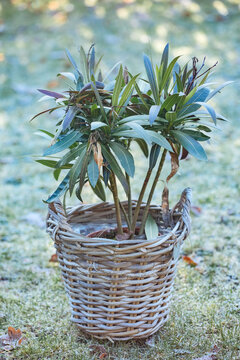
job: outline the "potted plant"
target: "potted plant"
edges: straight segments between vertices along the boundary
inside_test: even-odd
[[[104,78],[99,67],[101,58],[96,61],[94,45],[86,52],[80,48],[82,72],[68,50],[66,54],[73,67],[74,73],[60,73],[59,76],[69,79],[71,84],[66,92],[60,93],[44,90],[39,91],[56,102],[55,106],[40,113],[50,113],[58,109],[64,109],[62,117],[57,121],[55,134],[45,130],[40,131],[51,138],[51,143],[38,162],[53,169],[54,176],[57,181],[61,173],[65,173],[58,187],[46,201],[49,205],[47,229],[54,241],[65,286],[72,309],[72,319],[81,329],[97,337],[121,340],[146,337],[157,331],[168,318],[168,305],[181,246],[190,231],[190,188],[185,188],[179,201],[171,211],[169,207],[167,183],[177,172],[180,160],[190,154],[200,160],[208,159],[200,142],[209,140],[217,120],[224,120],[207,102],[226,85],[226,83],[211,92],[207,80],[212,68],[204,69],[204,63],[197,69],[197,59],[180,67],[177,56],[169,63],[169,45],[165,46],[160,63],[154,67],[149,57],[144,54],[144,63],[147,75],[146,79],[130,73],[127,68],[119,64],[117,74],[111,81],[116,65]],[[142,152],[142,156],[148,167],[137,200],[132,199],[131,183],[134,179],[135,167],[132,143],[137,143]],[[168,154],[171,161],[171,172],[167,178],[162,195],[162,204],[155,205],[151,202]],[[94,205],[82,203],[85,185],[89,187],[103,202]],[[75,207],[62,206],[59,196],[74,193],[81,203]],[[119,201],[119,186],[124,188],[126,201]],[[113,203],[106,202],[106,189],[112,193]],[[76,231],[76,224],[86,224],[80,231]],[[94,232],[87,230],[89,223]],[[142,201],[147,192],[147,202]],[[148,182],[153,177],[151,187]],[[55,154],[60,154],[58,159]]]

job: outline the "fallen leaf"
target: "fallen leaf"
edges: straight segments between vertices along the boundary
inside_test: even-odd
[[[54,254],[53,254],[49,260],[49,262],[58,262],[58,258],[56,253]]]
[[[91,353],[97,355],[98,357],[98,359],[104,359],[109,355],[104,346],[102,345],[90,345]]]
[[[1,352],[4,351],[10,351],[17,347],[21,345],[23,340],[25,340],[26,339],[22,337],[22,333],[20,329],[16,329],[10,326],[8,328],[8,333],[5,335],[0,336],[0,348]]]
[[[191,208],[191,212],[196,216],[200,216],[202,212],[202,209],[200,207],[192,205]]]
[[[192,257],[186,256],[182,256],[182,259],[189,265],[193,267],[195,267],[199,264],[191,258]]]

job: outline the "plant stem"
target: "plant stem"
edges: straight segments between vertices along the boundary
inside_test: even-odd
[[[167,151],[165,148],[162,154],[158,169],[157,170],[150,192],[148,198],[146,206],[144,210],[142,221],[139,234],[140,235],[143,233],[145,226],[146,221],[151,203],[153,195],[161,173],[165,160]]]
[[[123,206],[121,202],[120,201],[119,199],[119,204],[122,212],[127,223],[128,229],[130,233],[131,228],[131,224],[129,220],[129,218],[126,211]]]
[[[131,225],[132,219],[132,198],[131,189],[130,178],[128,174],[126,172],[126,179],[128,183],[129,188],[128,203],[128,218]],[[131,230],[131,226],[129,226],[129,231]]]
[[[111,188],[112,190],[113,198],[115,206],[116,214],[117,228],[118,234],[123,234],[122,223],[121,216],[120,203],[119,205],[118,192],[117,187],[116,180],[115,176],[113,172],[111,172],[110,179]]]
[[[152,171],[151,169],[148,169],[147,173],[142,186],[137,203],[134,213],[133,219],[132,222],[131,230],[135,235],[135,229],[139,213],[143,198],[145,191],[151,175]]]

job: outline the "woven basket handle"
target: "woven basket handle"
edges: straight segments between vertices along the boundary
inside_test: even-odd
[[[182,213],[181,217],[182,225],[183,223],[186,227],[187,229],[187,233],[188,235],[191,229],[191,220],[190,215],[191,205],[191,201],[192,193],[191,188],[187,187],[189,188],[185,188],[182,193],[180,199],[176,205],[175,205],[171,211],[170,215],[172,219],[173,213],[177,210],[178,210]]]

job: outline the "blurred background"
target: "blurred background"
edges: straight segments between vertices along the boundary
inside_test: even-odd
[[[61,333],[61,327],[70,326],[68,322],[68,309],[59,275],[47,260],[55,251],[44,229],[44,220],[47,210],[43,201],[57,186],[50,170],[34,162],[34,156],[41,155],[48,145],[48,141],[33,134],[40,128],[53,129],[57,119],[57,113],[40,117],[29,123],[29,118],[47,107],[47,103],[38,102],[41,96],[35,89],[66,90],[65,83],[55,76],[60,72],[70,70],[64,51],[68,47],[75,60],[79,61],[78,48],[82,44],[86,50],[94,41],[98,55],[104,54],[103,67],[104,72],[121,59],[134,74],[143,71],[142,55],[145,51],[157,62],[166,43],[170,43],[170,56],[183,55],[182,64],[196,55],[200,63],[205,55],[207,67],[218,61],[213,80],[219,82],[234,80],[234,84],[228,86],[213,101],[217,111],[229,119],[229,123],[220,123],[212,142],[205,146],[209,161],[205,163],[192,158],[182,162],[180,171],[169,185],[172,206],[186,186],[192,187],[195,209],[193,215],[193,232],[184,247],[185,253],[199,255],[205,276],[181,263],[177,285],[177,300],[174,304],[173,313],[177,321],[172,320],[166,327],[166,342],[161,345],[165,360],[176,358],[171,349],[182,342],[185,347],[205,352],[210,348],[212,339],[223,342],[224,349],[239,349],[237,322],[240,305],[236,290],[239,269],[240,169],[239,165],[240,153],[240,99],[239,95],[240,69],[240,0],[154,0],[0,0],[0,244],[0,284],[5,289],[0,296],[0,303],[8,317],[0,325],[2,331],[10,324],[18,326],[30,332],[29,338],[34,338],[33,319],[40,325],[38,331],[51,335],[51,347],[62,335],[64,347],[69,341],[69,352],[74,344],[76,353],[80,350],[72,329],[65,335]],[[146,166],[137,150],[134,154],[138,172],[134,184],[134,193],[139,190]],[[48,345],[50,341],[39,340],[32,345],[37,358],[49,358]],[[99,201],[86,189],[83,197],[86,202]],[[154,201],[159,202],[163,185],[161,181]],[[224,355],[221,359],[240,359]],[[161,179],[166,178],[168,167]],[[68,334],[74,337],[73,343]],[[129,347],[129,352],[136,350]]]

